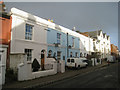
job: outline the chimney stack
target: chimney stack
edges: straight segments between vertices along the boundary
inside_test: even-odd
[[[72,31],[76,31],[74,30],[77,28],[73,27]]]

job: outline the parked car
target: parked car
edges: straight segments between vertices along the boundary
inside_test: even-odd
[[[85,58],[80,59],[82,60],[82,61],[87,63],[87,67],[89,63],[89,60]]]
[[[115,61],[115,57],[114,56],[110,56],[107,58],[107,62],[114,63]]]
[[[67,66],[69,67],[73,67],[77,68],[86,67],[88,65],[84,60],[87,58],[68,58],[67,61]]]

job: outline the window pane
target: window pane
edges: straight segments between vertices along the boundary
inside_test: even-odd
[[[25,49],[25,53],[27,54],[27,60],[31,60],[32,58],[32,49]]]
[[[57,43],[60,44],[61,38],[61,34],[59,33],[57,33]]]
[[[71,62],[74,63],[74,59],[71,59]]]
[[[66,60],[69,62],[70,62],[70,59]]]
[[[32,40],[32,34],[33,26],[28,24],[26,24],[26,30],[25,35],[25,39]]]

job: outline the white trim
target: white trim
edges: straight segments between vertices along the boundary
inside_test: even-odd
[[[14,39],[17,41],[26,42],[39,44],[44,45],[48,45],[45,43],[40,43],[32,40],[20,39]]]

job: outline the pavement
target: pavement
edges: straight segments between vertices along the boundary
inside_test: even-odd
[[[58,73],[54,75],[42,77],[31,80],[23,81],[16,81],[8,83],[7,82],[4,86],[3,84],[2,90],[10,89],[13,88],[13,89],[16,88],[27,88],[25,89],[30,88],[40,87],[51,83],[52,83],[60,81],[65,79],[69,79],[70,78],[81,74],[85,74],[96,70],[100,68],[104,67],[108,65],[107,62],[103,61],[102,64],[100,64],[96,66],[89,66],[86,68],[76,69],[78,70],[74,69],[75,70],[69,69],[68,71],[68,69],[64,72],[66,73]]]

